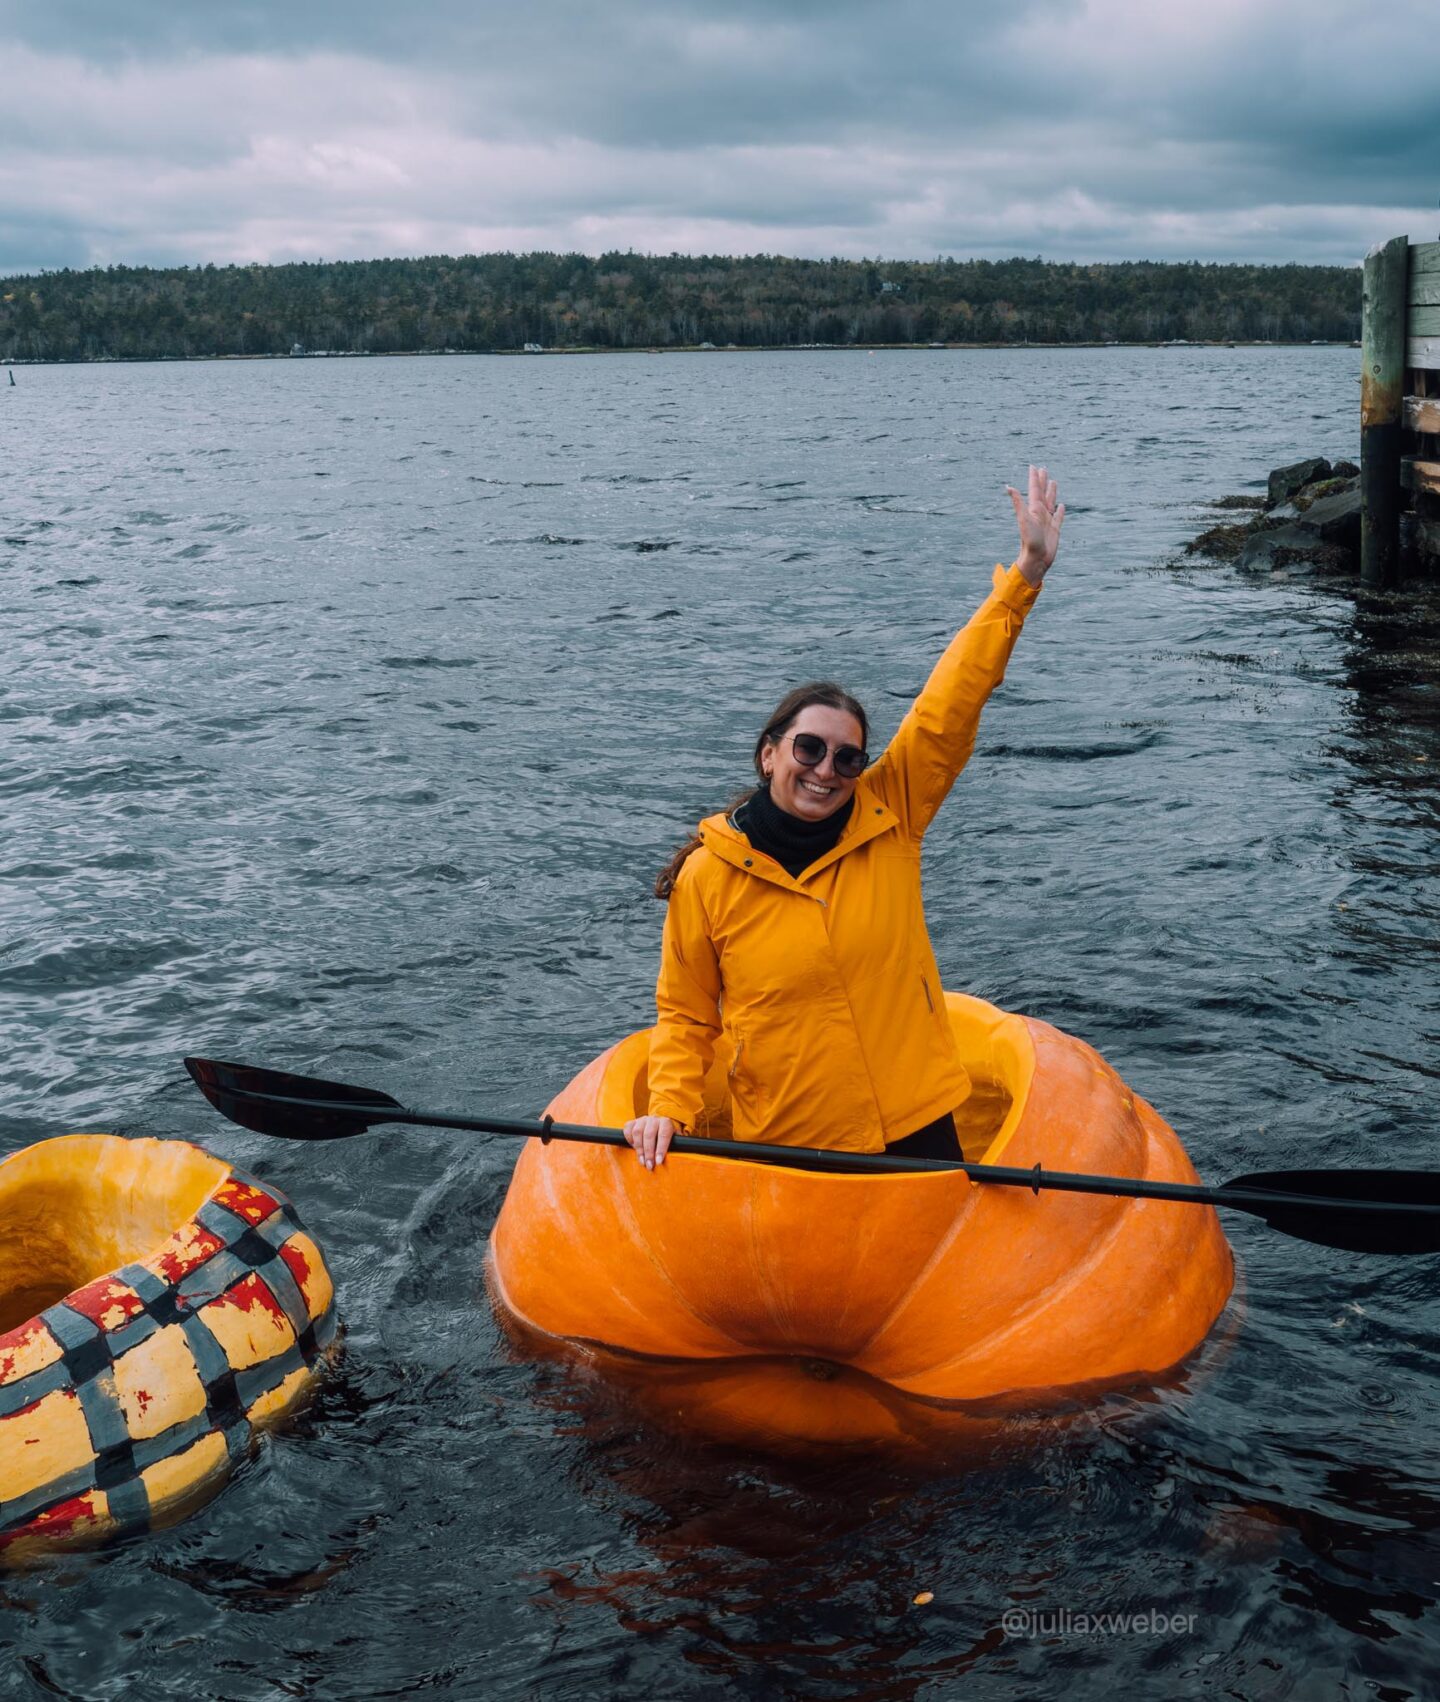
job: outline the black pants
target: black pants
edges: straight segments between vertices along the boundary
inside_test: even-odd
[[[947,1114],[896,1142],[890,1143],[884,1149],[885,1154],[911,1158],[963,1160],[963,1156],[952,1114]],[[799,1170],[831,1172],[838,1166],[829,1162],[823,1150],[810,1155],[778,1159],[766,1157],[757,1161]],[[840,1161],[839,1168],[844,1168],[844,1154],[835,1154]]]
[[[952,1113],[946,1113],[913,1133],[887,1145],[885,1151],[890,1155],[912,1158],[962,1160],[963,1154]]]

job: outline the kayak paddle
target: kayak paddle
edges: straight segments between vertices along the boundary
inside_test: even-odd
[[[835,1174],[900,1174],[962,1169],[974,1183],[1210,1205],[1247,1212],[1293,1238],[1355,1252],[1408,1254],[1440,1251],[1440,1171],[1370,1169],[1295,1170],[1248,1174],[1218,1186],[1172,1183],[991,1165],[682,1136],[673,1139],[670,1152],[743,1160]],[[184,1065],[203,1094],[227,1119],[261,1134],[296,1140],[329,1140],[361,1134],[375,1124],[396,1123],[629,1148],[621,1130],[563,1123],[454,1116],[413,1111],[375,1090],[253,1066],[188,1056]]]

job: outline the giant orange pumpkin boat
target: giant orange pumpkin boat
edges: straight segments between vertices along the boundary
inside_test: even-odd
[[[532,1345],[589,1362],[641,1397],[654,1416],[704,1434],[759,1445],[926,1443],[972,1431],[978,1416],[1062,1390],[1149,1378],[1178,1364],[1204,1340],[1233,1288],[1233,1259],[1215,1213],[1209,1206],[976,1185],[960,1170],[922,1174],[836,1175],[685,1154],[648,1173],[628,1151],[531,1139],[521,1153],[492,1239],[488,1273],[502,1317]],[[1173,1131],[1091,1047],[1055,1028],[961,995],[946,994],[948,1014],[975,1091],[955,1115],[967,1159],[1185,1183],[1198,1179]],[[548,1108],[555,1120],[614,1125],[645,1111],[649,1030],[625,1038],[582,1070]],[[705,1134],[729,1135],[724,1075],[717,1068],[708,1084]]]
[[[216,1492],[257,1431],[277,1420],[304,1396],[336,1332],[332,1284],[321,1255],[284,1196],[187,1142],[72,1134],[27,1147],[0,1164],[0,1561],[14,1563],[56,1546],[77,1546],[176,1520]]]

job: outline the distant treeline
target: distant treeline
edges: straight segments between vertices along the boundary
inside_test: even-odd
[[[284,354],[294,351],[371,352],[516,350],[526,345],[602,347],[735,346],[1209,340],[1353,340],[1360,335],[1360,268],[1138,262],[1086,265],[1015,259],[918,263],[711,257],[499,253],[475,256],[248,266],[63,270],[0,280],[0,359],[64,360]]]

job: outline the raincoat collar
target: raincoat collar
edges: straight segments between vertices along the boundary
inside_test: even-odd
[[[791,890],[806,891],[805,882],[792,876],[770,857],[752,847],[747,837],[722,813],[702,820],[698,830],[701,843],[721,860],[742,871]],[[863,779],[856,786],[851,817],[834,847],[804,871],[804,880],[808,880],[848,853],[899,825],[899,817],[869,790]]]

